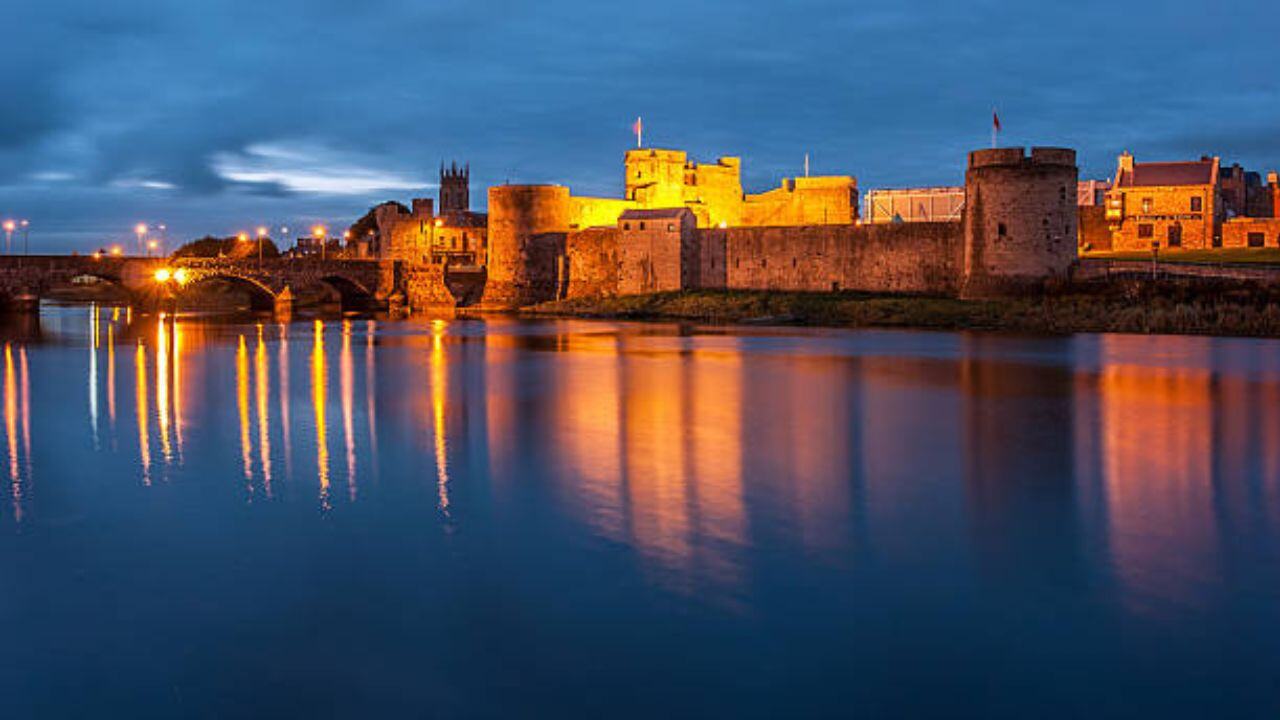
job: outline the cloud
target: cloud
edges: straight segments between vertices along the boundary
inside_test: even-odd
[[[289,192],[343,195],[366,195],[371,193],[421,189],[428,184],[422,180],[381,170],[357,158],[321,147],[296,143],[290,144],[261,143],[253,145],[238,153],[221,152],[215,155],[212,163],[216,172],[229,181],[239,183],[274,183]]]

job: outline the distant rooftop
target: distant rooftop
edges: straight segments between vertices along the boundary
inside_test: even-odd
[[[1182,186],[1197,185],[1206,185],[1212,182],[1213,159],[1195,161],[1134,163],[1132,172],[1122,171],[1116,183],[1118,187]]]

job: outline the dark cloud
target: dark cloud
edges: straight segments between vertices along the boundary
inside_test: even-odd
[[[1271,0],[1245,0],[1216,7],[1184,0],[1054,3],[811,0],[727,3],[655,0],[636,6],[585,0],[430,2],[411,0],[220,0],[99,2],[52,0],[13,9],[13,31],[0,46],[0,213],[31,217],[49,243],[70,248],[128,231],[135,221],[163,219],[179,235],[232,231],[243,224],[341,222],[377,200],[410,197],[443,158],[471,161],[477,185],[527,181],[565,181],[584,193],[619,193],[621,157],[634,116],[643,114],[651,143],[686,148],[698,158],[743,155],[748,185],[759,189],[798,171],[807,152],[816,171],[856,173],[863,186],[958,183],[965,151],[987,142],[991,108],[999,106],[1009,143],[1053,143],[1079,147],[1085,175],[1105,178],[1122,148],[1165,158],[1216,151],[1262,170],[1280,165],[1280,141],[1267,125],[1280,109],[1280,98],[1266,52],[1277,13]],[[348,192],[332,192],[344,177]]]

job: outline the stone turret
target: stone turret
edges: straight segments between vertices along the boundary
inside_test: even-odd
[[[491,306],[521,306],[554,299],[560,285],[565,238],[569,228],[572,213],[569,188],[557,185],[503,185],[489,188],[488,275],[482,302]]]
[[[1076,197],[1078,174],[1075,150],[1059,148],[1033,148],[1028,156],[1023,148],[1001,148],[970,152],[965,187],[966,198],[961,293],[968,298],[1038,290],[1051,280],[1065,278],[1076,257],[1078,215]]]

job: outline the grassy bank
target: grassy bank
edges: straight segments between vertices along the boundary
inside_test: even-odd
[[[529,308],[527,314],[599,318],[690,321],[718,324],[804,325],[838,327],[895,327],[956,330],[972,329],[1035,333],[1106,332],[1222,335],[1280,337],[1280,294],[1257,288],[1212,288],[1166,283],[1155,286],[1143,283],[1116,284],[1101,291],[1064,293],[1032,298],[989,300],[961,300],[949,298],[860,294],[741,291],[698,291],[558,301]]]

